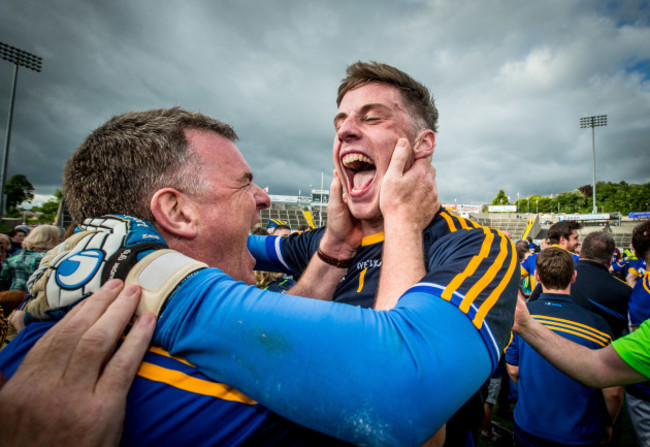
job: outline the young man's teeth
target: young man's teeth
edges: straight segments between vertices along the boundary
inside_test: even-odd
[[[370,159],[364,155],[360,154],[351,154],[344,156],[343,161],[344,166],[348,167],[348,165],[354,162],[358,161],[374,165],[374,164],[371,159]]]

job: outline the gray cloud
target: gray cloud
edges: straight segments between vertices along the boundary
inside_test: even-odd
[[[231,122],[240,134],[239,146],[254,171],[257,182],[275,194],[293,194],[319,184],[324,171],[326,186],[331,178],[332,118],[336,110],[334,93],[347,65],[357,60],[378,60],[400,67],[430,87],[437,100],[441,118],[434,164],[437,168],[440,193],[443,201],[487,202],[502,188],[510,195],[549,194],[570,190],[591,182],[591,131],[579,128],[579,117],[608,113],[609,126],[596,129],[597,171],[600,180],[642,183],[650,181],[650,63],[648,1],[599,2],[439,1],[369,2],[289,1],[143,1],[85,2],[77,0],[2,2],[0,6],[0,41],[44,57],[43,73],[20,70],[8,174],[25,173],[41,194],[50,194],[60,185],[62,164],[88,133],[111,116],[130,110],[178,105]],[[0,60],[0,110],[8,104],[12,65]],[[6,114],[1,114],[0,131],[6,128]]]

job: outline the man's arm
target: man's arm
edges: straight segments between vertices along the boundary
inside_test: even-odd
[[[140,294],[139,288],[131,287],[122,291],[123,282],[115,280],[107,283],[97,292],[75,308],[35,344],[11,379],[0,390],[0,443],[4,446],[40,445],[61,446],[75,445],[92,446],[119,445],[125,411],[127,393],[154,331],[155,319],[152,314],[145,314],[136,321],[117,352],[113,350],[136,308]]]
[[[648,379],[638,372],[622,359],[611,345],[601,349],[593,350],[575,343],[556,334],[531,317],[523,300],[518,299],[513,330],[517,333],[554,366],[573,378],[588,386],[599,388],[629,384],[647,380]]]
[[[448,234],[430,253],[429,271],[423,281],[406,292],[393,309],[381,312],[342,304],[277,294],[242,285],[216,269],[201,270],[185,280],[170,299],[160,317],[155,342],[171,353],[185,358],[215,380],[229,384],[280,415],[308,427],[351,442],[378,445],[420,445],[429,439],[469,397],[479,389],[496,365],[511,326],[518,275],[514,247],[495,230],[481,228]]]
[[[506,366],[508,374],[515,384],[516,383],[518,382],[519,369],[519,366],[506,363]]]
[[[602,391],[609,419],[604,427],[606,434],[604,441],[610,441],[612,434],[612,428],[622,408],[624,400],[624,387],[620,386],[614,386],[616,387],[603,388]]]
[[[412,153],[408,140],[401,138],[397,143],[381,187],[380,206],[384,220],[384,232],[385,236],[379,285],[374,308],[378,310],[392,309],[401,295],[423,277],[426,273],[423,248],[422,232],[431,221],[440,207],[435,182],[435,172],[429,157],[416,160],[412,163]]]
[[[318,248],[326,257],[342,260],[347,260],[353,258],[361,241],[361,231],[360,222],[353,217],[344,201],[341,183],[335,171],[330,188],[330,198],[328,204],[328,213],[327,226]],[[347,271],[347,267],[336,266],[326,262],[317,252],[312,257],[307,267],[296,284],[286,294],[326,300],[331,300],[337,286]]]

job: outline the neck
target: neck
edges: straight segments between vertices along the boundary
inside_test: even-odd
[[[606,262],[601,261],[601,260],[589,258],[580,257],[579,260],[584,261],[589,261],[597,263],[605,266],[608,267],[610,263],[610,259]]]
[[[567,288],[563,289],[550,289],[543,286],[543,283],[542,285],[542,289],[543,293],[561,294],[566,295],[570,295],[570,284]]]
[[[383,218],[376,220],[362,220],[361,223],[362,233],[362,237],[370,236],[384,231],[384,223]]]

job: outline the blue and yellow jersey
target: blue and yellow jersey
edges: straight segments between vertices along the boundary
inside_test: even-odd
[[[498,281],[517,271],[517,266],[512,265],[513,244],[497,230],[487,228],[467,219],[457,216],[442,208],[423,232],[427,270],[435,275],[435,282],[440,288],[431,291],[456,305],[474,321],[477,328],[482,328],[482,322],[506,287]],[[255,236],[249,236],[249,249],[257,261],[256,270],[282,270],[298,278],[317,249],[325,229],[320,228],[306,234],[290,236],[286,238]],[[333,301],[365,307],[373,307],[378,286],[384,237],[383,232],[364,238],[351,266],[334,293]],[[504,348],[509,336],[509,311],[501,314],[499,302],[488,319],[497,315],[494,325],[499,343]],[[444,257],[451,258],[454,252],[467,253],[463,260],[455,264],[444,262]],[[462,232],[462,237],[449,237]],[[480,313],[475,305],[482,305]],[[498,362],[499,353],[494,355]],[[421,282],[427,282],[428,275]],[[491,336],[485,335],[487,341]]]
[[[297,425],[275,414],[230,386],[216,382],[200,372],[192,364],[181,358],[172,356],[161,348],[151,347],[145,356],[128,395],[122,445],[143,446],[147,445],[166,446],[190,445],[194,446],[283,445],[309,446],[314,445],[349,445]],[[10,377],[31,347],[52,326],[53,322],[39,322],[28,325],[9,346],[0,353],[0,371]]]
[[[381,445],[420,445],[429,439],[485,382],[496,367],[510,335],[520,275],[514,244],[497,230],[471,226],[465,221],[446,214],[433,222],[425,236],[427,272],[423,279],[405,292],[393,309],[381,311],[340,303],[272,293],[236,281],[214,268],[204,269],[187,278],[168,302],[158,322],[154,341],[173,354],[184,357],[213,379],[228,383],[278,414],[298,423],[356,444]],[[436,236],[436,227],[448,229]]]
[[[637,282],[634,288],[633,288],[629,303],[629,308],[630,324],[633,326],[639,326],[644,321],[650,318],[650,272],[646,272]]]
[[[530,277],[530,289],[534,290],[537,284],[535,278],[536,263],[536,259],[539,253],[533,253],[521,262],[521,271],[522,277]],[[569,252],[572,256],[574,263],[579,260],[579,256],[573,252]],[[552,246],[558,248],[565,249],[554,243]]]
[[[276,271],[281,270],[299,277],[313,255],[317,250],[325,228],[320,228],[303,235],[292,235],[287,238],[256,236],[249,237],[249,249],[257,261],[256,269]],[[384,233],[377,233],[363,238],[362,243],[357,252],[353,264],[349,269],[334,293],[333,301],[366,307],[373,307],[376,292],[378,287],[384,237]],[[480,228],[478,224],[470,220],[452,214],[443,208],[436,215],[429,226],[424,231],[423,236],[426,252],[434,245],[442,236],[459,231]]]
[[[515,423],[520,430],[532,436],[553,441],[563,445],[577,445],[597,443],[602,435],[602,415],[605,409],[601,390],[584,386],[552,366],[518,335],[514,334],[513,339],[506,351],[506,362],[519,368],[518,388],[519,396],[514,412]],[[612,333],[606,321],[598,315],[592,313],[574,303],[569,295],[553,294],[542,294],[538,300],[527,305],[532,317],[561,336],[591,349],[598,349],[606,346],[612,342]]]

